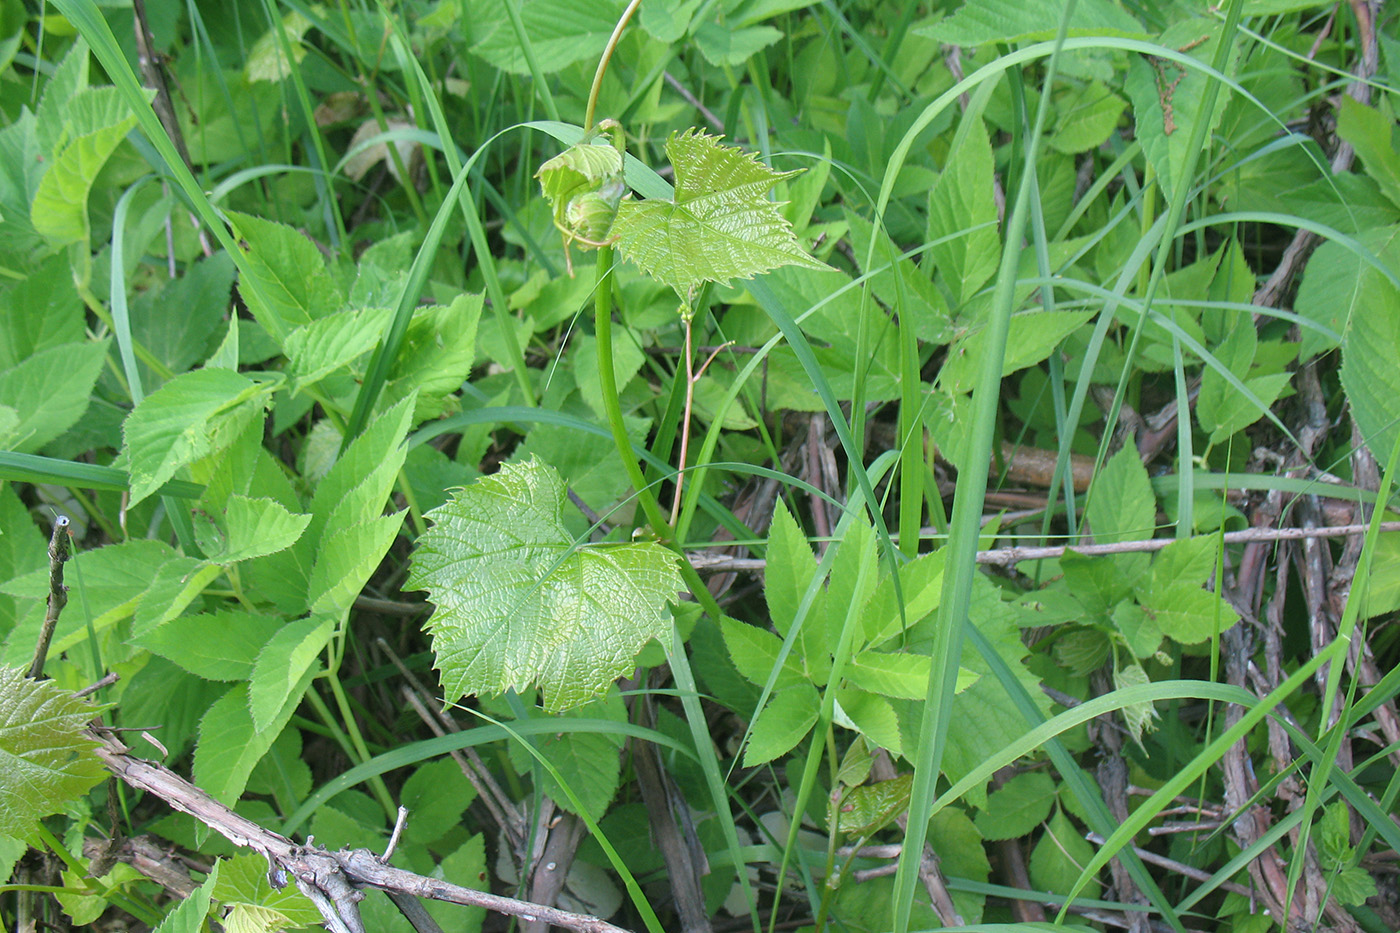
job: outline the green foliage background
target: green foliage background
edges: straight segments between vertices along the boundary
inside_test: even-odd
[[[1192,3],[822,0],[644,0],[610,46],[626,5],[618,0],[350,0],[27,4],[0,0],[0,878],[0,915],[167,929],[283,929],[319,922],[309,902],[267,884],[266,866],[157,800],[100,780],[84,723],[137,728],[125,741],[273,831],[382,850],[400,803],[412,812],[395,865],[527,899],[541,895],[531,858],[577,824],[561,905],[633,928],[890,930],[1057,923],[1263,933],[1293,910],[1289,929],[1395,930],[1396,795],[1400,531],[1383,532],[1400,423],[1400,54],[1394,11],[1279,0]],[[117,832],[149,835],[216,865],[184,902],[125,864],[93,878],[82,841]],[[58,512],[72,519],[71,593],[40,684],[25,678],[46,610],[49,530]],[[1249,534],[1345,523],[1352,536],[1281,544]],[[385,898],[363,902],[367,929],[411,929]],[[433,905],[444,929],[480,930],[485,914]],[[116,672],[91,706],[70,693]],[[684,840],[690,862],[659,841],[659,823]],[[997,556],[996,547],[1104,546]]]

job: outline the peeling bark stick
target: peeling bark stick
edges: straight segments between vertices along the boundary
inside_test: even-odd
[[[485,909],[526,920],[537,920],[582,933],[629,933],[601,919],[462,887],[385,865],[376,854],[364,849],[332,851],[298,844],[239,815],[169,769],[134,756],[107,733],[93,727],[88,734],[100,744],[96,752],[110,770],[128,784],[153,794],[175,809],[192,816],[238,845],[261,853],[275,870],[285,871],[315,901],[333,930],[363,930],[355,903],[362,895],[358,887],[373,887],[392,895],[421,897]]]

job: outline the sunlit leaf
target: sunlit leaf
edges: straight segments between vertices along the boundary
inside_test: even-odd
[[[428,591],[437,608],[429,624],[446,698],[540,685],[547,709],[557,711],[584,703],[629,669],[646,641],[667,635],[671,617],[665,606],[682,587],[675,556],[655,542],[578,545],[561,524],[566,492],[555,471],[537,460],[503,466],[500,472],[457,492],[449,502],[427,514],[435,524],[420,537],[407,585]]]
[[[773,186],[797,172],[777,173],[743,150],[720,145],[719,138],[692,130],[671,136],[665,147],[675,172],[675,200],[622,201],[612,228],[622,254],[651,277],[672,287],[686,302],[700,283],[745,278],[787,264],[827,270],[827,265],[811,257],[798,242],[777,204],[764,197]]]
[[[59,811],[102,780],[107,773],[94,751],[98,743],[82,733],[97,708],[58,687],[54,682],[30,680],[20,668],[0,668],[0,835],[27,836],[37,819]]]

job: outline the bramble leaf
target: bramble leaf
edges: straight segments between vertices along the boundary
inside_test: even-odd
[[[457,492],[449,502],[427,514],[435,524],[419,538],[407,586],[428,591],[437,608],[429,623],[445,698],[540,685],[547,710],[558,711],[582,704],[597,695],[625,671],[649,639],[665,637],[671,617],[665,605],[683,587],[674,556],[655,542],[591,545],[576,543],[563,525],[564,485],[553,469],[534,459],[504,466],[499,472]]]
[[[97,708],[58,687],[53,681],[33,681],[18,668],[0,668],[0,835],[25,836],[36,820],[58,811],[101,781],[107,772],[93,751],[97,743],[81,733]]]
[[[1018,838],[1031,832],[1049,817],[1055,796],[1055,785],[1051,778],[1043,772],[1028,772],[1012,778],[1004,785],[988,795],[986,810],[978,813],[975,818],[976,825],[985,839],[1002,840]]]
[[[13,451],[28,453],[35,452],[77,423],[89,407],[92,390],[101,370],[108,344],[104,341],[64,343],[34,353],[10,368],[0,371],[0,406],[8,406],[13,413],[7,424],[0,424],[0,446]]]
[[[745,749],[744,766],[749,767],[768,762],[790,751],[805,738],[817,721],[821,699],[817,691],[809,685],[804,684],[773,694],[767,705],[752,723],[748,744]]]
[[[830,267],[810,256],[798,242],[777,204],[764,197],[779,181],[795,176],[798,172],[775,172],[744,150],[720,145],[719,138],[692,130],[671,136],[665,147],[676,176],[674,202],[654,199],[621,202],[611,230],[623,255],[651,277],[672,287],[686,303],[700,283],[745,278],[788,264],[824,271]]]
[[[156,933],[199,933],[204,927],[204,920],[209,914],[212,893],[219,882],[219,875],[222,862],[216,861],[204,882],[171,911],[156,929]]]
[[[181,468],[214,451],[213,418],[243,404],[261,404],[253,400],[272,389],[231,370],[203,369],[179,375],[146,397],[127,417],[123,431],[131,478],[131,506],[153,493]]]

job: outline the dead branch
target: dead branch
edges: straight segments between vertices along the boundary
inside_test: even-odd
[[[977,562],[981,564],[1010,565],[1025,560],[1060,558],[1067,552],[1085,556],[1158,551],[1174,543],[1177,539],[1162,538],[1104,544],[998,548],[977,552]],[[1252,542],[1271,542],[1364,535],[1369,529],[1363,523],[1337,526],[1302,528],[1254,528],[1224,533],[1221,538],[1225,544]],[[696,553],[690,560],[697,570],[725,571],[762,570],[767,566],[763,558],[733,558]],[[1400,522],[1385,522],[1380,524],[1382,533],[1400,531]],[[934,529],[925,529],[931,535]]]
[[[27,676],[31,679],[37,679],[42,676],[47,653],[58,619],[67,602],[67,588],[64,582],[64,564],[69,558],[69,518],[60,514],[55,520],[48,549],[50,578],[46,612],[31,665]]]
[[[164,766],[135,757],[107,731],[94,724],[87,735],[99,743],[96,752],[110,770],[128,784],[157,796],[176,810],[188,814],[241,847],[252,849],[267,858],[274,874],[285,873],[317,905],[331,930],[363,931],[356,905],[363,896],[362,888],[375,888],[394,895],[431,899],[468,906],[476,906],[528,922],[537,920],[582,933],[629,933],[601,919],[463,887],[398,869],[384,863],[377,854],[365,849],[331,851],[318,847],[301,845],[242,816]]]

